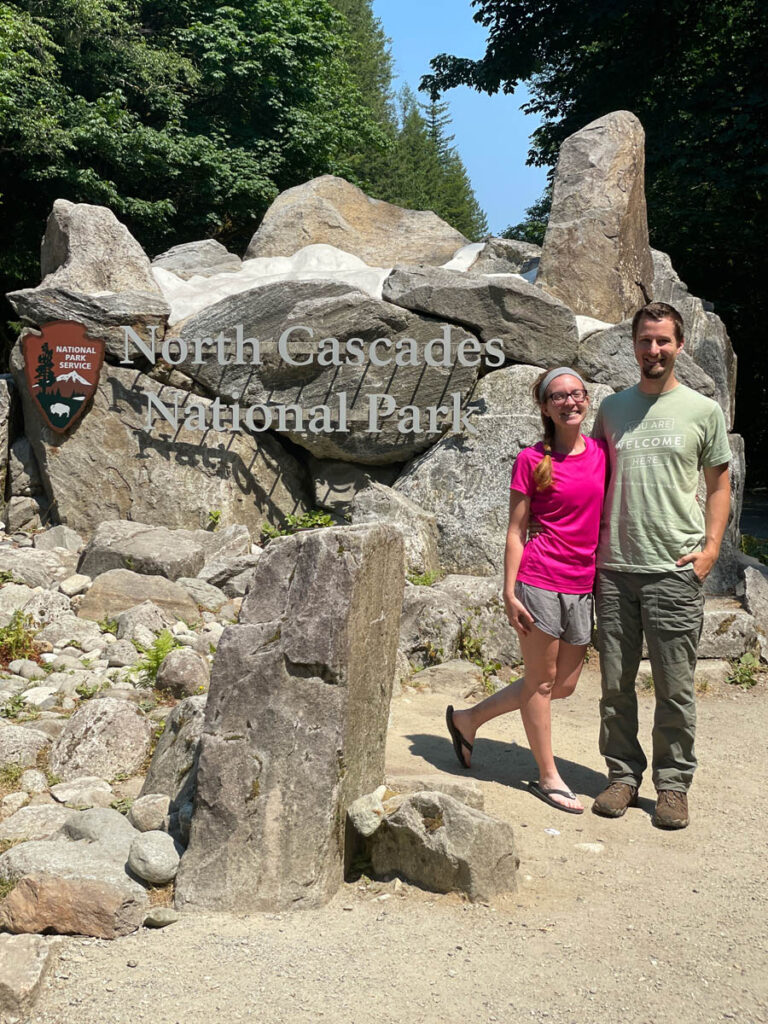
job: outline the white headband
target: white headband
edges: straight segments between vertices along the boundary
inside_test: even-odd
[[[575,377],[580,380],[586,391],[586,383],[578,372],[568,367],[558,367],[548,372],[539,387],[539,401],[543,402],[547,387],[558,376],[567,374]]]

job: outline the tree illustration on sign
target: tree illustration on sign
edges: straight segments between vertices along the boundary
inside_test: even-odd
[[[53,365],[54,359],[53,352],[47,342],[42,345],[37,364],[35,377],[35,381],[42,394],[46,394],[48,390],[57,382],[53,370]]]

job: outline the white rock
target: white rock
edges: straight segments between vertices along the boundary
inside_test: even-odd
[[[14,814],[28,803],[29,795],[24,792],[14,792],[6,795],[0,802],[1,811],[0,816],[4,819]]]
[[[57,702],[56,697],[58,690],[57,686],[36,686],[25,690],[23,694],[25,702],[30,705],[39,709],[48,708],[55,706]]]
[[[137,876],[154,885],[163,885],[175,878],[180,861],[175,842],[169,834],[161,831],[149,831],[143,833],[132,841],[128,858],[128,866]]]
[[[388,787],[382,785],[372,792],[363,796],[352,802],[347,812],[351,822],[359,834],[366,837],[372,835],[380,825],[384,817],[385,812],[383,802],[383,797]]]
[[[92,582],[91,577],[84,574],[75,573],[60,583],[59,588],[62,594],[70,598],[87,591]]]
[[[20,787],[25,793],[30,794],[43,793],[48,790],[48,783],[44,773],[36,769],[29,769],[22,773],[19,782]]]
[[[145,794],[135,800],[128,814],[128,821],[141,832],[166,831],[170,810],[171,799],[167,794]]]
[[[98,776],[84,776],[69,782],[60,783],[51,787],[51,794],[60,803],[82,808],[93,807],[109,807],[114,798],[110,784]]]
[[[48,839],[60,830],[64,824],[70,812],[58,805],[45,804],[34,806],[23,806],[0,824],[0,840],[18,840],[27,841]]]

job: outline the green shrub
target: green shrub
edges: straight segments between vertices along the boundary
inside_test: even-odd
[[[406,578],[411,584],[419,586],[431,586],[443,577],[443,573],[436,571],[430,571],[419,574],[415,570],[409,569],[406,574]]]
[[[9,763],[0,767],[0,786],[7,789],[15,789],[21,776],[26,769],[23,765],[13,763]]]
[[[748,689],[755,686],[758,681],[756,674],[760,671],[760,662],[758,657],[752,652],[748,652],[742,655],[740,659],[735,659],[731,661],[731,673],[726,677],[726,682],[740,687],[743,689]]]
[[[146,685],[153,686],[156,682],[158,670],[166,657],[172,650],[182,646],[166,628],[156,638],[151,646],[142,650],[144,657],[133,667],[140,670],[143,674]]]
[[[495,692],[490,678],[501,669],[501,663],[496,660],[486,658],[484,651],[485,638],[478,628],[478,622],[476,614],[472,612],[467,619],[461,622],[456,653],[459,658],[476,664],[482,670],[483,680],[483,689],[489,694]]]
[[[282,536],[288,536],[309,529],[329,527],[334,524],[331,514],[319,509],[314,509],[300,515],[290,514],[286,517],[284,525],[280,527],[275,527],[270,524],[266,524],[261,528],[262,539],[272,539]]]
[[[7,699],[0,709],[0,717],[15,719],[30,710],[23,694],[15,694]]]
[[[11,661],[18,659],[30,658],[35,652],[34,646],[35,624],[31,615],[26,615],[22,610],[17,610],[13,614],[10,622],[7,626],[0,628],[0,661],[6,664]]]

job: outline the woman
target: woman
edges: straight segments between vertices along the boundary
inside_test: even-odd
[[[505,555],[504,601],[508,619],[520,637],[525,676],[466,711],[447,709],[446,720],[460,764],[467,769],[477,729],[492,718],[519,709],[530,747],[539,768],[539,780],[528,784],[533,794],[561,811],[579,814],[585,809],[558,773],[552,752],[550,700],[570,696],[578,681],[592,629],[592,594],[600,518],[608,459],[605,442],[586,437],[580,432],[590,404],[584,379],[571,368],[559,367],[541,375],[534,384],[533,397],[539,406],[544,430],[544,441],[521,451],[515,462],[510,488],[510,509]],[[536,520],[538,531],[526,544],[529,517]]]

